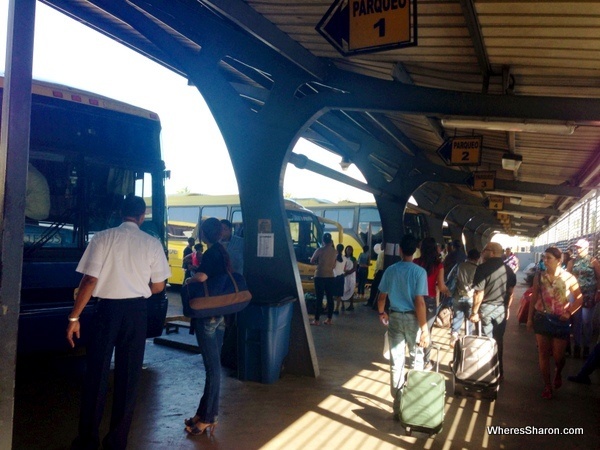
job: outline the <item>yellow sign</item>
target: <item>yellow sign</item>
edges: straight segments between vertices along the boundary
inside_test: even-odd
[[[495,181],[496,171],[481,171],[479,172],[474,172],[473,175],[474,179],[473,184],[473,190],[495,190]]]
[[[452,138],[451,143],[451,155],[450,160],[452,165],[479,165],[481,162],[481,158],[482,136],[476,136],[474,137],[460,137]]]
[[[406,0],[349,0],[349,41],[348,46],[349,50],[353,50],[394,44],[404,42],[409,42],[411,38],[411,25],[410,2]]]
[[[497,213],[497,217],[501,224],[510,224],[510,216],[507,214],[501,213]]]
[[[493,210],[503,210],[504,197],[502,196],[491,196],[487,198],[489,202],[488,206],[488,209]]]

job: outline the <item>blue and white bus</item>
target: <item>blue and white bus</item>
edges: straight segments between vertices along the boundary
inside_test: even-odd
[[[132,192],[140,196],[152,198],[152,205],[142,229],[161,241],[166,250],[165,171],[161,155],[160,138],[161,125],[157,114],[133,106],[86,92],[48,83],[33,81],[29,157],[18,345],[18,352],[68,349],[65,334],[68,315],[72,308],[75,290],[82,276],[74,270],[94,232],[119,225],[121,204],[126,194]],[[168,304],[165,292],[149,298],[149,337],[161,334]],[[80,317],[85,331],[95,311],[95,299],[91,300]],[[85,345],[87,335],[82,331],[81,344]],[[0,96],[5,81],[0,78]]]

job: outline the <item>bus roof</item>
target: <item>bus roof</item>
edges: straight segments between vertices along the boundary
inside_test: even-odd
[[[159,121],[159,117],[156,113],[116,100],[96,94],[62,85],[38,80],[32,80],[32,93],[38,95],[51,98],[54,98],[95,107],[137,116],[152,120]],[[0,89],[4,88],[5,79],[0,75]]]
[[[167,206],[195,206],[236,205],[240,205],[239,195],[232,194],[230,195],[211,195],[190,193],[192,194],[181,194],[169,195],[167,198]],[[285,198],[284,201],[285,208],[288,210],[305,211],[309,211],[304,206],[291,199]]]

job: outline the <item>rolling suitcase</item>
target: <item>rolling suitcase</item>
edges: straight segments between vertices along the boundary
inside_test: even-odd
[[[481,336],[481,323],[478,322],[478,336],[466,335],[456,342],[453,359],[451,363],[452,381],[452,388],[454,395],[462,395],[496,400],[500,377],[497,343],[493,338]]]
[[[436,346],[438,355],[437,357],[436,372],[422,370],[424,349],[416,347],[415,368],[408,371],[401,393],[399,419],[401,424],[406,430],[406,435],[411,435],[412,431],[417,431],[427,433],[431,435],[438,433],[442,430],[444,416],[445,394],[445,377],[439,373],[439,347]],[[420,355],[420,367],[417,368],[417,361]]]

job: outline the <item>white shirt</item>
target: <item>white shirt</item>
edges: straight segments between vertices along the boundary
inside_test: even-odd
[[[142,297],[147,298],[151,296],[150,281],[155,283],[164,281],[172,275],[162,246],[159,240],[140,230],[136,223],[130,222],[124,222],[118,227],[112,228],[98,232],[92,238],[77,267],[77,272],[97,278],[98,280],[92,296],[108,299],[120,299]]]

